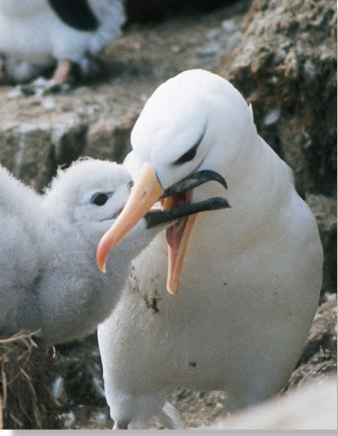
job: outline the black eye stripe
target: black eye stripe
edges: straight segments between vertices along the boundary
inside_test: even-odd
[[[185,153],[172,164],[174,165],[180,165],[190,161],[194,159],[197,153],[198,148],[204,138],[206,129],[205,128],[201,136],[195,145],[193,146]]]
[[[178,159],[172,164],[177,165],[183,164],[192,160],[196,156],[198,147],[199,144],[197,144],[194,146]]]

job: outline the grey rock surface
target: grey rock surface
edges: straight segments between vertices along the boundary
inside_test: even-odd
[[[262,135],[286,160],[295,172],[297,184],[301,192],[333,195],[337,192],[335,179],[336,171],[336,28],[336,3],[332,0],[304,1],[254,0],[244,21],[242,42],[230,56],[225,55],[218,69],[220,73],[226,74],[253,104],[256,121]]]

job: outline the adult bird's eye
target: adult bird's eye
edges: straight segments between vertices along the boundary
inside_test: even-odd
[[[97,205],[97,206],[101,206],[105,205],[109,198],[109,195],[105,193],[97,193],[93,195],[91,199],[91,203]]]
[[[187,152],[174,162],[174,165],[179,165],[190,161],[193,160],[196,155],[198,146],[200,144],[197,144],[187,151]]]
[[[201,136],[195,145],[193,146],[185,153],[172,164],[174,165],[180,165],[190,161],[194,159],[197,153],[198,148],[204,138],[206,129],[205,128]]]

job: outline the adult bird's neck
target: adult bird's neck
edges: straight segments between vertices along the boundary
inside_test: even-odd
[[[237,155],[233,159],[231,164],[220,161],[216,170],[224,176],[228,184],[228,189],[226,196],[231,206],[231,209],[215,213],[210,213],[199,223],[206,230],[212,228],[218,228],[224,235],[224,244],[229,250],[242,249],[243,242],[249,243],[260,228],[268,229],[272,226],[278,225],[279,212],[284,203],[293,191],[293,181],[290,169],[277,155],[260,136],[256,136],[249,146],[239,148]],[[209,190],[204,195],[212,196],[224,194],[216,184],[204,187]],[[217,231],[212,233],[216,235]]]

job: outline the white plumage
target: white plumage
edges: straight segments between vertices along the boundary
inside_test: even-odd
[[[218,419],[214,425],[203,429],[208,431],[215,430],[243,430],[241,431],[254,430],[287,431],[304,430],[337,430],[337,379],[335,376],[325,377],[319,378],[288,392],[284,395],[273,399],[251,409],[227,418],[226,417]]]
[[[84,1],[78,2],[78,11],[74,19],[81,19],[82,8],[87,5],[99,24],[96,29],[82,30],[73,27],[62,19],[55,11],[48,0],[0,0],[0,54],[5,56],[5,71],[9,79],[15,82],[20,82],[32,79],[47,67],[52,66],[56,63],[72,62],[78,65],[83,74],[90,73],[93,58],[109,43],[120,35],[121,27],[125,21],[124,9],[122,0],[88,0],[84,6]],[[58,72],[56,79],[62,81],[65,75]],[[74,8],[74,5],[68,5],[63,2],[63,8]]]
[[[165,291],[167,267],[167,241],[163,232],[133,261],[134,272],[114,312],[99,328],[99,343],[103,364],[106,395],[112,418],[125,427],[130,422],[160,413],[167,393],[179,385],[202,390],[225,389],[229,397],[229,410],[235,409],[263,400],[279,390],[287,380],[299,357],[318,303],[322,277],[322,248],[315,220],[308,207],[296,192],[290,169],[257,133],[251,109],[237,90],[226,80],[205,71],[194,70],[185,72],[162,85],[148,101],[132,133],[132,150],[125,162],[137,182],[143,164],[150,165],[164,190],[187,175],[203,169],[216,171],[225,177],[229,186],[227,198],[233,208],[200,216],[195,225],[186,260],[179,294],[174,298]],[[193,190],[193,199],[198,200],[221,194],[218,185],[210,184]],[[151,310],[144,301],[156,300],[158,312]]]
[[[106,318],[118,300],[127,274],[130,261],[159,231],[146,229],[144,221],[115,252],[107,266],[107,275],[100,274],[95,264],[96,246],[101,236],[112,224],[123,207],[129,195],[131,178],[124,167],[107,161],[85,160],[77,163],[65,171],[61,171],[46,194],[41,196],[11,176],[8,171],[0,166],[0,226],[2,230],[0,234],[0,336],[10,335],[22,329],[37,331],[47,343],[64,342],[87,335],[95,330],[98,323]]]

